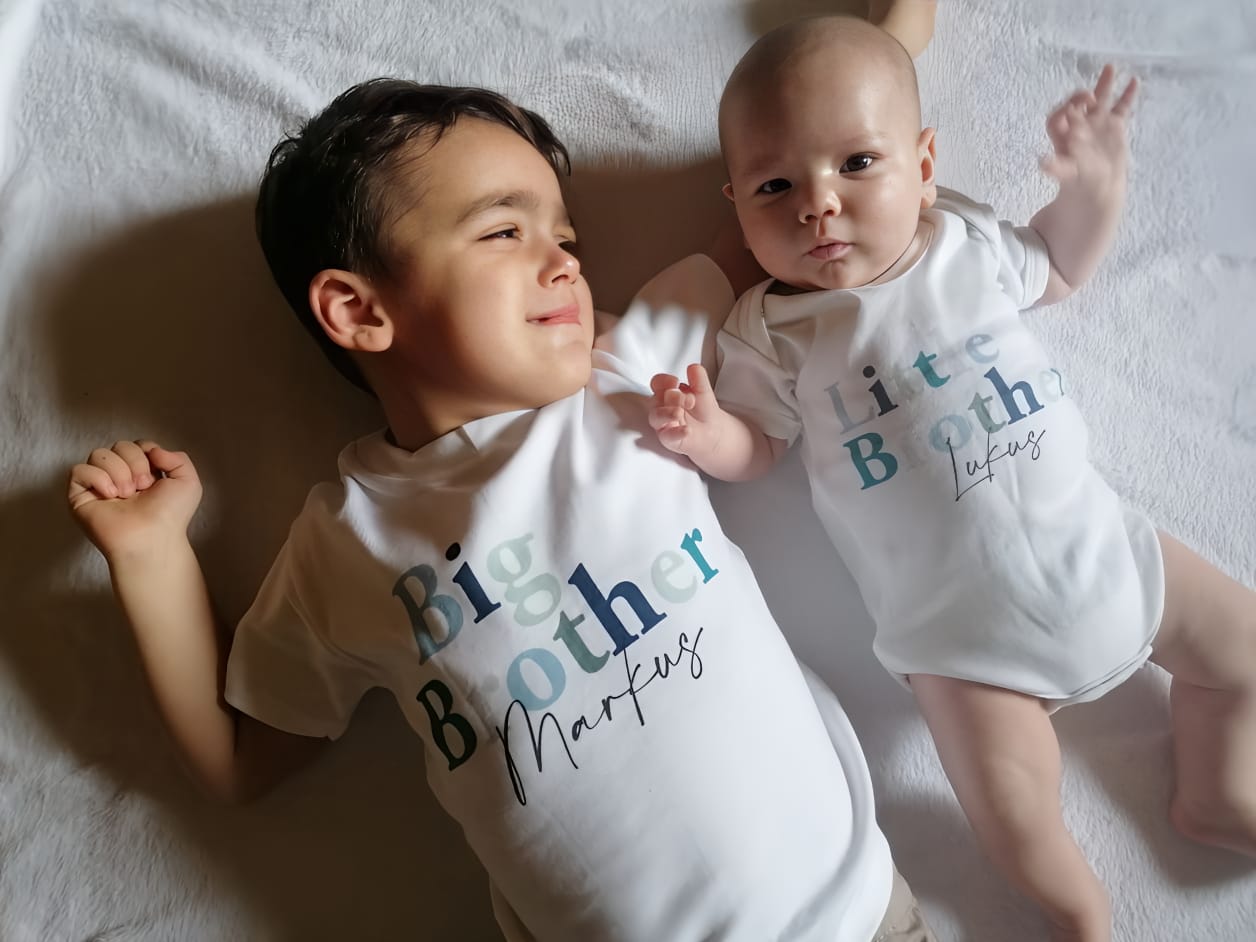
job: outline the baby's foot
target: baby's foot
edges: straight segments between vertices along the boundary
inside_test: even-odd
[[[1230,850],[1256,859],[1256,808],[1238,809],[1230,807],[1223,800],[1193,801],[1179,793],[1171,803],[1169,815],[1173,827],[1183,836],[1197,843]]]

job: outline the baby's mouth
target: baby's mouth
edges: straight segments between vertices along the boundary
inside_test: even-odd
[[[816,244],[807,254],[811,257],[823,261],[830,261],[844,257],[852,248],[854,244],[832,240],[824,240]]]

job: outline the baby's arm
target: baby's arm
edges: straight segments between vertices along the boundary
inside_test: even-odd
[[[650,421],[662,444],[670,450],[685,455],[706,474],[727,481],[751,480],[769,471],[787,447],[787,442],[766,435],[743,419],[723,409],[715,398],[707,372],[700,364],[688,366],[686,384],[669,374],[657,374],[650,383],[655,396]]]
[[[108,562],[115,595],[132,628],[140,658],[161,715],[189,772],[214,798],[231,801],[253,798],[314,757],[326,741],[282,733],[234,710],[222,697],[229,635],[215,614],[197,558],[187,538],[187,528],[201,498],[201,483],[187,455],[168,451],[150,442],[119,442],[110,449],[96,449],[85,463],[76,465],[70,473],[68,499],[72,515]]]
[[[1051,265],[1048,283],[1039,305],[1054,303],[1068,296],[1091,277],[1113,242],[1124,203],[1127,161],[1126,120],[1137,90],[1137,81],[1132,79],[1114,104],[1109,105],[1116,72],[1110,64],[1103,69],[1094,91],[1080,90],[1048,118],[1047,128],[1055,153],[1043,161],[1043,170],[1059,182],[1058,196],[1031,219],[1030,225],[1046,242]]]
[[[933,35],[938,0],[868,0],[868,19],[896,38],[914,59],[925,50]]]

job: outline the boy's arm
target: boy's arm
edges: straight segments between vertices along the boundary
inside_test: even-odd
[[[868,19],[896,38],[914,59],[925,50],[933,35],[938,0],[869,0]]]
[[[132,628],[142,664],[162,718],[189,773],[204,789],[219,800],[238,801],[256,796],[316,756],[326,741],[282,733],[239,713],[222,698],[229,635],[214,612],[200,567],[186,534],[201,495],[201,484],[192,464],[185,454],[166,451],[152,443],[119,442],[110,449],[95,449],[88,461],[71,470],[68,498],[73,516],[107,560],[115,594]]]
[[[668,374],[657,374],[650,383],[655,396],[650,421],[662,444],[670,450],[687,456],[704,473],[725,481],[753,480],[769,471],[787,448],[787,442],[766,435],[742,418],[723,409],[715,398],[707,372],[700,364],[688,366],[686,384]]]
[[[1108,104],[1116,74],[1111,64],[1104,67],[1094,91],[1080,90],[1048,118],[1047,128],[1055,153],[1043,161],[1043,170],[1060,182],[1057,197],[1034,216],[1029,224],[1045,241],[1050,258],[1050,272],[1047,286],[1037,305],[1051,304],[1068,296],[1090,278],[1112,244],[1124,204],[1127,160],[1126,121],[1137,90],[1137,81],[1132,78],[1113,106]]]

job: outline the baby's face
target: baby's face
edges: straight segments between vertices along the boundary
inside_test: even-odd
[[[412,165],[412,186],[398,201],[401,211],[389,230],[390,270],[382,289],[396,328],[389,354],[401,358],[406,377],[414,376],[414,390],[447,428],[487,415],[542,406],[574,393],[586,384],[590,375],[593,328],[591,293],[572,250],[575,236],[555,172],[542,155],[521,136],[494,122],[464,117]]]
[[[747,244],[764,270],[782,282],[806,290],[852,288],[875,282],[915,245],[921,210],[932,204],[932,130],[921,131],[914,101],[906,101],[900,86],[884,74],[875,60],[849,53],[835,61],[818,56],[797,62],[773,88],[747,89],[726,104],[722,135],[730,182],[725,191],[733,200]]]

